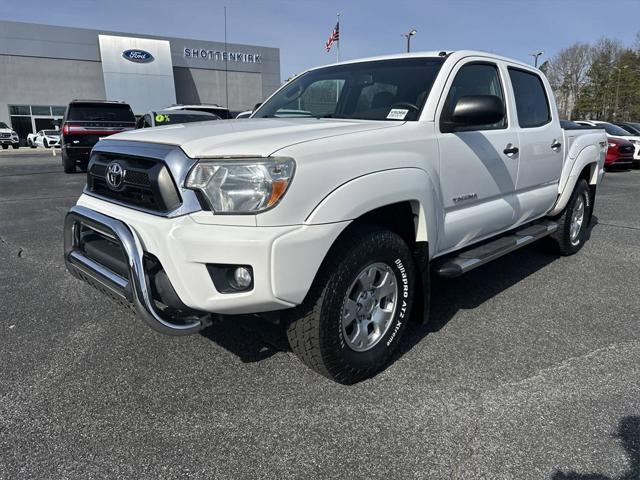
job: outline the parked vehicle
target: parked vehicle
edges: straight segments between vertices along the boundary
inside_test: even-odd
[[[55,147],[59,147],[60,143],[60,132],[57,130],[42,130],[34,134],[35,133],[27,134],[27,146],[34,148],[40,146],[46,148]]]
[[[608,137],[608,148],[605,160],[605,168],[620,167],[628,168],[633,164],[634,158],[634,145],[630,142],[624,139],[616,137]]]
[[[635,134],[630,134],[626,129],[608,122],[589,120],[576,121],[576,122],[584,125],[604,128],[609,139],[625,140],[631,143],[633,148],[632,155],[631,164],[640,166],[640,136]],[[628,147],[623,143],[617,144],[616,142],[614,149],[626,151]],[[622,162],[627,162],[629,161],[620,159],[616,161],[616,165],[622,165]]]
[[[218,116],[208,112],[183,110],[161,110],[159,111],[152,111],[140,117],[136,123],[136,128],[148,128],[160,126],[198,122],[204,121],[221,120]]]
[[[19,138],[17,133],[3,122],[0,122],[0,144],[3,149],[8,149],[11,145],[13,149],[19,149]]]
[[[194,104],[192,105],[174,105],[166,108],[165,110],[182,110],[199,111],[211,113],[217,116],[221,119],[230,119],[234,118],[230,112],[228,108],[222,107],[216,104]]]
[[[135,128],[135,117],[129,105],[123,102],[83,100],[74,100],[68,105],[62,120],[60,145],[62,161],[65,173],[74,173],[79,165],[84,171],[87,167],[91,150],[100,139],[113,134]]]
[[[640,122],[620,122],[614,124],[620,127],[627,131],[631,135],[635,136],[640,137]],[[640,168],[640,144],[636,142],[635,147],[635,151],[633,167],[637,169]]]
[[[426,319],[429,303],[429,274],[456,277],[543,237],[558,254],[572,255],[585,244],[598,184],[602,178],[607,139],[602,129],[562,130],[550,85],[539,70],[520,62],[482,52],[459,51],[406,54],[352,61],[310,70],[284,85],[245,121],[187,125],[178,129],[146,129],[118,134],[94,146],[84,192],[65,220],[65,261],[70,272],[119,301],[133,304],[141,317],[153,330],[172,335],[185,335],[209,326],[214,315],[257,314],[285,321],[290,347],[308,367],[340,383],[354,383],[376,373],[391,359],[415,307],[419,318]],[[277,118],[278,111],[309,111],[313,116]]]

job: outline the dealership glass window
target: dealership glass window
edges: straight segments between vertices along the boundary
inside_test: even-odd
[[[28,134],[33,133],[31,117],[29,116],[10,116],[11,123],[11,127],[17,133],[20,141],[20,145],[26,145],[26,138]]]
[[[31,112],[33,116],[50,116],[51,114],[51,107],[49,106],[40,106],[32,105],[31,108]]]
[[[62,117],[64,115],[66,107],[62,106],[51,106],[52,114],[54,116],[58,116]]]
[[[10,115],[31,115],[30,107],[27,105],[9,105]]]

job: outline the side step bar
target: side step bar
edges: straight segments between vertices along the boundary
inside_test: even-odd
[[[541,223],[534,224],[497,239],[460,253],[456,256],[447,259],[434,270],[442,277],[454,278],[462,275],[475,268],[490,262],[500,257],[534,242],[554,232],[558,229],[558,223],[549,220]]]

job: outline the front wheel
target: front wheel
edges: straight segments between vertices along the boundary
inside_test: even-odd
[[[289,312],[287,334],[292,351],[308,366],[317,372],[339,383],[350,384],[360,381],[373,375],[386,365],[395,350],[406,327],[412,307],[414,291],[414,265],[410,250],[400,236],[390,231],[376,227],[356,227],[345,234],[329,252],[303,304]]]
[[[8,145],[2,145],[2,147],[4,150],[8,149]]]
[[[19,149],[19,144],[15,143],[17,144],[12,144],[12,148],[15,149]]]
[[[588,183],[584,179],[580,179],[576,185],[568,203],[563,212],[558,218],[558,229],[553,234],[549,236],[549,244],[554,251],[563,255],[572,255],[582,248],[586,240],[587,232],[593,207],[591,194]]]
[[[43,142],[44,149],[45,148],[49,149],[47,148],[49,148],[49,144],[47,140],[45,139]]]

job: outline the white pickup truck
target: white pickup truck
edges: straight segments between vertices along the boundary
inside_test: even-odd
[[[578,252],[586,239],[607,146],[606,134],[600,129],[562,130],[550,86],[540,71],[522,63],[479,51],[417,53],[358,60],[309,70],[283,86],[247,119],[167,126],[117,134],[99,142],[92,151],[84,193],[67,216],[65,226],[65,258],[69,271],[124,304],[131,305],[154,330],[175,335],[194,333],[211,324],[217,315],[259,314],[285,323],[291,349],[311,368],[335,381],[352,384],[376,373],[388,362],[406,327],[414,306],[413,318],[427,319],[430,274],[454,277],[543,237],[562,256]]]

